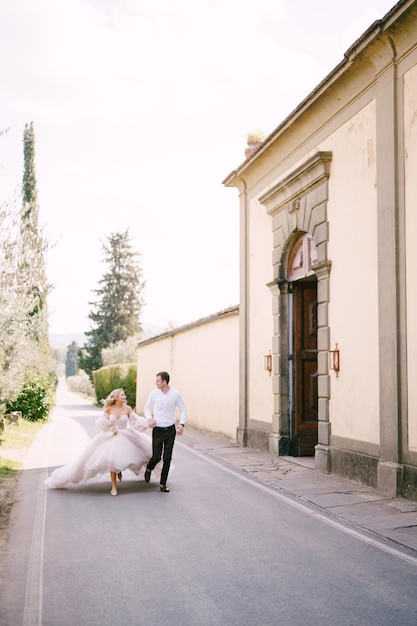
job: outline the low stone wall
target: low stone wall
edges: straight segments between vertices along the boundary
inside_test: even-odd
[[[8,413],[4,415],[0,416],[0,433],[2,433],[6,432],[7,426],[7,424],[11,424],[14,423],[18,425],[20,420],[22,419],[22,413],[19,411],[13,411],[15,412]]]
[[[14,411],[5,415],[5,421],[10,424],[13,423],[19,424],[19,420],[23,419],[22,418],[22,412],[20,411]]]

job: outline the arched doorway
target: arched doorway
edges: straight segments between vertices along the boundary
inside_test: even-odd
[[[289,436],[289,454],[295,456],[314,456],[316,446],[318,442],[318,411],[317,310],[317,278],[312,268],[317,259],[317,250],[312,237],[306,233],[298,237],[289,252],[286,271],[289,288],[289,349],[288,354],[290,431]]]
[[[328,308],[330,297],[330,283],[331,261],[328,256],[329,226],[327,217],[328,185],[332,156],[331,152],[319,151],[297,166],[259,199],[272,219],[273,243],[273,280],[269,284],[273,297],[273,317],[274,321],[273,354],[277,361],[277,371],[273,373],[274,412],[273,417],[273,430],[269,438],[269,449],[273,454],[288,455],[290,438],[297,436],[295,416],[293,410],[295,401],[293,359],[289,359],[290,350],[289,342],[294,340],[294,291],[298,283],[316,281],[317,298],[318,424],[313,426],[317,431],[318,442],[315,448],[315,467],[326,472],[331,470],[330,447],[330,435],[331,427],[329,415],[330,381],[328,366],[328,352],[330,348],[330,334]],[[297,259],[296,247],[306,233],[310,233],[315,245],[306,257],[303,248],[303,258]],[[317,262],[305,264],[304,259],[317,255]],[[293,440],[291,447],[298,442]],[[295,351],[292,343],[291,350]]]

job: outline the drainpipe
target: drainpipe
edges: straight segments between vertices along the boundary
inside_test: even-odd
[[[237,429],[237,443],[242,447],[247,447],[248,405],[248,349],[249,327],[248,315],[249,305],[249,291],[247,287],[249,274],[248,267],[249,262],[248,257],[248,251],[249,247],[247,186],[245,181],[241,176],[235,175],[236,185],[239,191],[240,205],[240,294],[239,321],[239,425]]]

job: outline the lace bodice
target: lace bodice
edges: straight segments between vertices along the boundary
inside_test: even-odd
[[[109,424],[111,428],[117,428],[118,430],[126,428],[128,426],[129,420],[128,416],[124,414],[119,418],[117,418],[113,415],[109,415],[108,420]]]

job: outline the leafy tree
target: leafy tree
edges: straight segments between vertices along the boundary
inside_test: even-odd
[[[96,301],[88,303],[94,307],[88,316],[92,323],[91,329],[85,333],[87,341],[79,353],[79,367],[85,371],[92,381],[92,372],[103,366],[102,350],[114,344],[125,341],[130,337],[138,336],[141,332],[140,316],[144,302],[144,288],[146,283],[139,260],[140,254],[132,248],[128,230],[112,234],[102,244],[104,254],[104,262],[107,266],[107,270],[99,282],[99,288],[93,291],[97,297]]]
[[[46,374],[54,369],[51,352],[35,338],[41,336],[44,332],[43,321],[37,316],[32,316],[35,300],[31,295],[18,293],[18,278],[16,270],[16,255],[11,255],[7,252],[16,242],[13,238],[13,231],[7,229],[13,221],[13,207],[6,205],[0,211],[0,362],[0,397],[6,401],[13,400],[19,395],[23,385],[24,376],[27,371],[34,371]],[[18,216],[18,208],[14,214]]]
[[[78,356],[79,348],[78,344],[74,341],[68,346],[66,355],[65,368],[65,373],[66,377],[72,376],[76,376],[79,370],[78,365]]]
[[[139,337],[135,336],[131,336],[124,341],[121,341],[115,344],[111,344],[109,347],[102,350],[102,356],[103,366],[118,364],[122,364],[135,363],[137,360],[137,346]]]
[[[18,298],[9,291],[3,291],[0,296],[0,392],[2,399],[7,400],[15,399],[22,389],[25,372],[34,367],[39,368],[42,362],[39,358],[38,346],[31,338],[29,329],[32,325],[29,318],[32,302],[26,301],[22,298]]]

